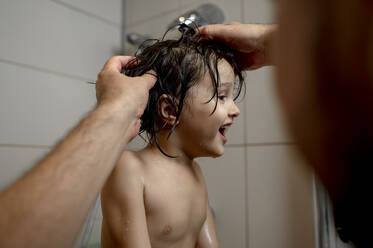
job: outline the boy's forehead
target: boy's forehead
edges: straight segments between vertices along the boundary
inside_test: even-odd
[[[222,87],[224,85],[225,87],[234,86],[235,79],[235,75],[232,67],[226,60],[222,59],[223,60],[220,60],[218,64],[219,78],[219,82]],[[207,70],[207,72],[205,74],[204,78],[201,83],[205,85],[204,86],[208,87],[212,87],[212,80],[210,75]]]
[[[230,77],[234,79],[235,76],[234,73],[232,66],[224,59],[222,60],[220,60],[218,64],[219,74],[220,77],[224,76],[228,78]]]

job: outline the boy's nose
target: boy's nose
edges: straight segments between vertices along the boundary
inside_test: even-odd
[[[234,102],[232,106],[232,107],[229,113],[229,115],[231,118],[235,118],[239,116],[240,114],[240,110],[236,104]]]

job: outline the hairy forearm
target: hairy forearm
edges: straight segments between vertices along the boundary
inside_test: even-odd
[[[96,108],[46,157],[24,176],[0,195],[0,247],[7,247],[64,247],[71,247],[90,208],[106,180],[126,143],[125,137],[128,128],[131,124],[123,113],[113,108],[105,106]]]
[[[278,24],[244,24],[241,26],[243,30],[237,30],[237,33],[242,35],[246,32],[246,36],[245,40],[241,45],[245,44],[244,49],[249,49],[247,54],[243,53],[245,54],[244,60],[246,60],[243,65],[247,64],[246,67],[244,65],[244,69],[252,70],[260,68],[264,66],[268,66],[275,65],[275,57],[276,53],[275,49],[275,39],[277,32],[278,28]],[[245,37],[245,35],[242,36]]]

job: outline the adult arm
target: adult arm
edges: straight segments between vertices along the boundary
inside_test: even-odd
[[[136,134],[139,127],[140,117],[146,105],[149,90],[155,82],[155,77],[149,74],[134,78],[129,78],[120,73],[121,68],[132,58],[119,56],[112,58],[107,62],[98,76],[96,87],[98,104],[96,108],[73,129],[64,140],[30,171],[0,194],[0,247],[68,247],[72,246],[89,210],[125,146]]]
[[[199,33],[202,37],[204,39],[218,40],[228,45],[232,48],[236,50],[240,65],[242,70],[250,70],[260,68],[260,67],[273,64],[273,49],[274,37],[278,26],[274,24],[251,24],[229,23],[227,24],[217,24],[204,26],[199,28]]]

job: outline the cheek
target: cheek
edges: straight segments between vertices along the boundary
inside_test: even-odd
[[[209,117],[213,111],[214,109],[215,104],[215,100],[214,99],[210,101],[211,96],[207,97],[203,97],[199,96],[200,97],[192,97],[187,100],[184,105],[184,108],[182,114],[186,117],[192,118],[196,120],[204,119]]]
[[[208,103],[199,103],[198,105],[188,106],[184,109],[180,117],[180,123],[185,129],[190,131],[190,133],[202,133],[205,135],[211,136],[216,133],[216,130],[222,125],[221,116],[221,112],[218,105],[214,113],[211,115],[214,110],[215,105],[215,101],[212,101]]]

